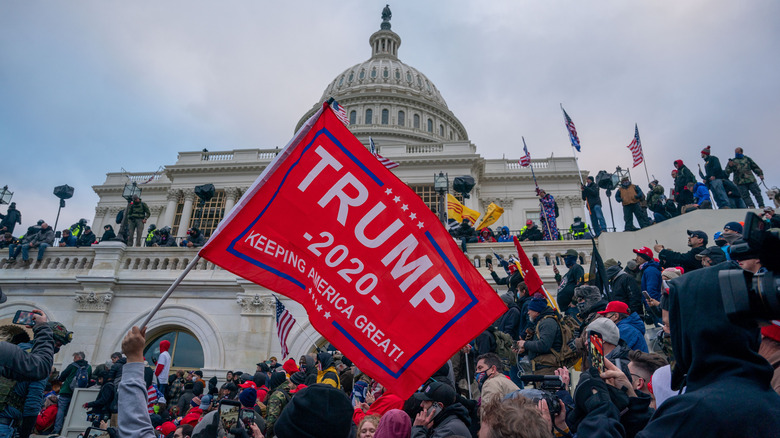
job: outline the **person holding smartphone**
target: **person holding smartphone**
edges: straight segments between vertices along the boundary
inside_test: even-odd
[[[411,438],[421,438],[433,435],[438,436],[471,436],[466,423],[470,417],[468,411],[462,404],[457,402],[455,389],[447,384],[440,382],[433,382],[424,387],[423,391],[415,393],[414,397],[421,402],[420,405],[423,409],[415,418],[411,432]]]

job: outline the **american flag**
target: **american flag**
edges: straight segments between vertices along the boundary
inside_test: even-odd
[[[383,157],[377,153],[375,145],[372,138],[369,136],[370,150],[371,152],[377,159],[382,165],[388,169],[392,169],[399,166],[399,164],[389,159]]]
[[[580,153],[580,143],[576,129],[576,128],[572,120],[568,115],[561,105],[562,110],[564,115],[566,127],[569,133],[571,143],[574,148]]]
[[[287,339],[292,328],[296,321],[294,318],[280,301],[275,296],[276,304],[276,312],[277,334],[281,345],[282,353],[282,357],[286,357],[290,354],[287,345]]]
[[[523,136],[523,142],[524,146],[523,151],[524,149],[525,154],[524,156],[520,158],[519,163],[522,167],[526,167],[530,165],[531,163],[531,159],[530,154],[527,148],[527,146]]]
[[[631,150],[633,158],[633,167],[636,167],[644,161],[643,153],[640,138],[638,131],[638,127],[635,123],[635,135],[632,141],[627,147]]]
[[[338,103],[335,99],[331,104],[330,107],[334,112],[339,119],[345,126],[349,126],[350,123],[345,108]]]

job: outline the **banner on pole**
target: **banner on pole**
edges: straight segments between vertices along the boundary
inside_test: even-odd
[[[448,219],[453,219],[458,222],[462,222],[463,219],[468,219],[474,225],[481,214],[477,211],[473,210],[460,203],[456,197],[448,193],[447,198]]]
[[[325,106],[306,123],[225,218],[199,254],[219,266],[303,304],[315,329],[364,371],[400,397],[407,398],[451,356],[507,310],[502,301],[464,255],[436,217],[419,196],[381,164]]]
[[[504,211],[504,209],[496,204],[491,202],[486,210],[485,215],[482,219],[479,224],[475,226],[475,230],[480,230],[484,228],[494,224],[500,218]]]

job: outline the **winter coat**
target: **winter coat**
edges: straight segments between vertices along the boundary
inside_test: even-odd
[[[192,235],[188,236],[185,241],[192,243],[194,248],[195,247],[202,247],[206,242],[205,236],[201,233],[199,231],[199,233]]]
[[[51,226],[45,229],[45,230],[41,228],[39,232],[31,238],[29,242],[31,247],[37,247],[42,243],[46,243],[53,246],[55,233]]]
[[[590,209],[597,205],[602,205],[598,186],[595,182],[593,183],[588,183],[582,191],[582,200],[587,201],[587,204]]]
[[[97,397],[94,401],[86,403],[87,408],[91,410],[91,413],[102,415],[107,415],[111,414],[110,406],[115,394],[115,385],[111,382],[107,382],[101,385],[99,393]]]
[[[17,209],[9,207],[5,215],[0,214],[0,218],[3,218],[0,222],[0,228],[5,227],[7,228],[7,232],[13,233],[13,231],[17,223],[21,225],[21,213]]]
[[[429,430],[422,426],[413,426],[411,430],[411,438],[440,438],[456,436],[460,436],[467,437],[471,436],[468,426],[471,422],[469,416],[468,411],[461,403],[455,403],[446,407],[434,418],[432,427]]]
[[[700,205],[704,202],[711,202],[710,194],[708,188],[702,182],[697,182],[694,188],[693,194],[695,203]]]
[[[340,381],[338,376],[338,372],[333,364],[333,358],[331,353],[318,353],[318,358],[322,370],[317,372],[317,378],[316,383],[320,383],[327,384],[334,387],[334,388],[341,389]]]
[[[67,395],[69,396],[73,394],[75,388],[71,387],[72,381],[80,367],[87,367],[88,376],[88,380],[91,380],[92,376],[92,368],[85,359],[80,359],[80,360],[73,362],[64,369],[58,377],[57,380],[63,383],[60,390],[60,395]]]
[[[100,237],[100,242],[108,241],[115,238],[116,236],[112,226],[110,225],[109,224],[109,229],[104,231],[104,234]]]
[[[683,188],[690,182],[696,182],[694,174],[683,164],[677,167],[678,175],[675,179],[675,192],[678,193],[682,192]]]
[[[638,203],[645,197],[640,187],[632,184],[627,187],[619,186],[615,193],[615,197],[616,201],[622,203],[623,206],[625,206]]]
[[[686,273],[702,267],[701,261],[696,259],[696,255],[700,253],[706,249],[704,245],[696,248],[691,248],[691,250],[686,253],[680,253],[667,249],[663,249],[659,254],[659,258],[661,262],[661,266],[665,268],[674,267],[683,267]]]
[[[128,208],[128,220],[143,219],[148,219],[150,216],[150,210],[146,203],[143,202],[139,199],[138,203],[132,202]]]
[[[659,263],[654,261],[649,261],[644,263],[639,267],[642,272],[641,289],[643,291],[647,291],[652,298],[660,301],[661,297],[662,280],[661,273],[662,269]]]
[[[660,212],[664,209],[663,204],[665,199],[664,188],[660,184],[656,184],[650,191],[648,195],[648,207],[653,211],[658,211]],[[660,204],[660,209],[658,209],[658,205]]]
[[[41,433],[50,429],[54,424],[56,417],[58,409],[58,404],[52,404],[41,411],[37,418],[35,427],[36,431]]]
[[[515,271],[514,273],[509,276],[501,278],[494,272],[495,271],[491,272],[491,276],[497,285],[508,285],[508,290],[513,296],[517,291],[519,283],[523,281],[522,275],[519,271]]]
[[[610,283],[612,295],[612,300],[624,302],[628,305],[631,312],[643,313],[642,298],[641,290],[634,277],[630,275],[618,266],[613,266],[607,269],[607,274],[610,279]]]
[[[81,247],[88,247],[92,245],[92,244],[96,242],[96,237],[94,233],[90,231],[88,234],[85,230],[78,238],[76,246]]]
[[[648,347],[644,335],[646,330],[644,322],[637,313],[633,313],[616,324],[620,333],[620,339],[625,341],[629,349],[634,350],[640,350],[646,353],[648,352]]]
[[[730,198],[741,199],[741,193],[736,185],[730,180],[724,178],[723,183],[724,189],[728,197]]]
[[[555,311],[549,307],[539,314],[539,315],[532,323],[536,325],[536,329],[533,340],[525,341],[524,348],[528,354],[528,359],[533,359],[541,355],[550,353],[553,350],[560,351],[562,344],[562,336],[561,329],[556,319],[547,316],[555,316]]]
[[[720,297],[719,272],[730,269],[739,269],[728,261],[715,266],[688,273],[669,282],[670,326],[675,362],[672,373],[672,388],[676,389],[685,383],[687,392],[669,399],[660,406],[638,437],[713,437],[717,436],[752,437],[775,437],[780,429],[780,396],[772,390],[770,383],[773,373],[772,367],[757,353],[760,340],[759,327],[732,323],[727,317]]]
[[[121,381],[122,375],[122,371],[123,367],[127,362],[126,357],[120,357],[117,361],[112,364],[109,370],[108,376],[108,380],[115,382]]]
[[[509,232],[509,228],[505,226],[500,228],[500,232],[497,238],[498,242],[511,242],[513,241],[512,236]]]
[[[520,333],[521,314],[519,309],[513,304],[496,322],[496,326],[498,330],[510,335],[513,340],[518,340]]]
[[[538,226],[534,225],[535,226],[525,228],[522,232],[519,239],[521,241],[541,241],[543,238],[543,234]]]
[[[574,289],[584,282],[584,268],[580,265],[575,263],[563,277],[563,279],[559,287],[557,295],[557,303],[562,312],[566,310],[572,301],[574,294]]]
[[[0,342],[0,376],[16,380],[40,380],[48,377],[53,364],[54,349],[55,345],[52,330],[47,324],[37,324],[33,329],[35,342],[32,349],[29,353],[21,349],[17,345],[6,342]]]
[[[724,172],[720,162],[716,156],[710,155],[705,161],[705,174],[702,178],[709,182],[711,177],[713,177],[716,179],[725,179],[729,176]]]
[[[741,185],[742,184],[746,184],[755,183],[756,181],[754,174],[760,177],[763,177],[763,172],[759,166],[750,158],[746,156],[742,156],[744,157],[731,159],[726,166],[725,173],[728,175],[734,174],[733,180],[735,184]]]
[[[403,409],[404,403],[405,400],[394,394],[385,392],[369,407],[368,411],[364,413],[360,407],[355,408],[353,415],[353,421],[357,426],[364,417],[374,415],[380,417],[389,411],[395,409]]]

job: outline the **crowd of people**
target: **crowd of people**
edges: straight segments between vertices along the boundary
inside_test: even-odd
[[[120,240],[131,246],[141,246],[141,235],[149,213],[148,207],[136,195],[128,208],[128,218],[125,229],[120,228],[119,237],[110,223],[103,226],[103,234],[99,237],[95,234],[84,217],[76,223],[58,233],[44,220],[40,220],[34,225],[27,228],[25,233],[18,236],[13,235],[16,225],[21,223],[21,215],[14,202],[10,203],[7,212],[0,215],[0,250],[7,249],[6,267],[14,265],[20,256],[23,268],[31,266],[33,261],[30,257],[30,250],[37,250],[36,262],[40,263],[43,259],[46,249],[53,246],[78,248],[87,247],[108,241]],[[186,237],[177,241],[176,237],[171,235],[171,227],[166,226],[159,229],[152,223],[147,229],[147,233],[143,240],[143,245],[147,247],[202,247],[208,238],[196,227],[189,228]],[[116,219],[118,224],[122,223],[121,216]]]
[[[637,248],[622,261],[611,259],[604,261],[607,284],[598,284],[581,264],[580,254],[570,249],[564,256],[565,273],[555,272],[559,287],[554,299],[541,293],[531,294],[515,264],[505,263],[506,277],[488,265],[495,284],[507,290],[500,295],[508,310],[451,358],[409,398],[401,398],[364,373],[343,354],[320,351],[280,363],[275,356],[257,363],[253,372],[231,371],[223,376],[205,376],[203,370],[172,370],[169,341],[147,343],[144,331],[134,327],[123,340],[122,350],[96,366],[87,362],[84,352],[77,352],[62,372],[50,374],[54,350],[71,341],[73,333],[36,312],[33,340],[20,335],[0,344],[1,375],[13,378],[12,394],[0,414],[0,437],[37,433],[61,434],[75,388],[98,387],[96,399],[83,405],[92,424],[120,437],[414,437],[555,437],[780,436],[780,327],[731,322],[719,297],[718,274],[725,270],[743,270],[752,274],[766,271],[759,254],[745,247],[743,224],[729,221],[713,235],[701,230],[687,231],[687,252],[670,251],[663,242]],[[229,421],[221,416],[222,406],[235,407],[241,415]],[[762,217],[772,227],[778,226],[776,215]]]

